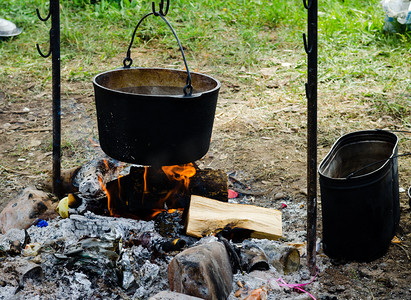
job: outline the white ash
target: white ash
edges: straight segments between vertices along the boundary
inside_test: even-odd
[[[9,230],[4,234],[0,234],[0,249],[4,250],[5,251],[9,251],[12,242],[19,241],[22,245],[25,239],[25,233],[23,229],[16,229],[14,228]]]
[[[120,298],[141,299],[147,299],[158,292],[168,289],[168,264],[174,254],[168,255],[155,256],[152,250],[140,245],[134,245],[131,247],[122,249],[120,255],[102,251],[93,252],[93,249],[83,249],[85,254],[90,255],[89,261],[82,265],[82,256],[63,257],[67,251],[62,253],[61,258],[56,258],[53,252],[42,252],[31,260],[41,265],[45,276],[44,280],[40,284],[29,281],[24,284],[24,288],[15,295],[17,287],[10,284],[0,288],[0,299],[42,299],[42,295],[49,295],[50,299]],[[84,215],[72,215],[67,219],[56,218],[50,221],[48,227],[41,228],[34,226],[30,227],[27,231],[31,239],[31,243],[49,244],[53,241],[59,241],[66,250],[70,249],[71,253],[75,253],[75,249],[86,236],[101,239],[102,246],[105,240],[113,241],[130,236],[130,232],[155,232],[155,221],[138,221],[130,219],[98,216],[88,212]],[[238,300],[233,294],[238,290],[237,281],[243,281],[250,289],[265,288],[268,292],[268,299],[312,299],[306,294],[302,294],[286,287],[280,287],[275,280],[281,277],[286,282],[292,284],[309,282],[312,278],[305,266],[306,262],[302,259],[300,268],[297,272],[285,275],[270,266],[270,270],[265,272],[253,272],[249,274],[238,273],[234,275],[233,291],[230,295],[229,300]],[[282,212],[290,222],[283,224],[287,229],[287,242],[301,242],[305,240],[305,231],[293,229],[293,216],[301,214],[300,204],[287,199],[287,207]],[[0,235],[0,246],[9,247],[10,241],[18,240],[22,243],[24,239],[24,230],[14,230],[6,235]],[[253,239],[252,241],[263,249],[273,245],[281,245],[285,242]],[[321,288],[317,280],[302,289],[320,292]],[[211,236],[202,239],[197,243],[204,243],[215,241],[217,237]],[[316,264],[320,270],[326,269],[319,256]],[[102,274],[92,276],[89,274]]]
[[[163,263],[158,264],[158,262],[155,264],[147,260],[137,271],[136,282],[138,287],[133,296],[133,299],[146,299],[160,291],[168,289],[168,273],[167,269],[168,263],[163,262]]]
[[[25,259],[31,260],[41,266],[45,278],[39,283],[25,282],[23,288],[15,295],[18,287],[16,283],[8,282],[5,287],[0,286],[0,299],[34,299],[42,294],[47,294],[50,299],[77,299],[100,298],[107,299],[112,297],[140,299],[146,299],[160,291],[168,289],[168,282],[167,267],[172,258],[166,255],[153,256],[153,251],[140,245],[122,249],[119,255],[109,249],[115,245],[115,241],[129,237],[131,232],[155,232],[154,221],[138,221],[130,219],[99,216],[89,213],[83,215],[72,215],[66,219],[57,218],[48,222],[49,226],[41,228],[33,226],[27,230],[32,242],[41,244],[42,248],[37,256]],[[18,240],[22,244],[25,236],[24,230],[11,230],[8,235],[0,235],[0,242],[6,246],[12,241]],[[11,264],[19,257],[7,257]],[[3,250],[9,250],[5,246]],[[56,250],[57,246],[61,250]]]
[[[248,273],[242,274],[239,272],[234,275],[233,285],[233,289],[227,300],[238,300],[239,298],[235,297],[235,292],[239,289],[238,282],[242,282],[251,290],[262,289],[267,292],[267,300],[282,299],[286,300],[305,299],[313,299],[306,293],[302,293],[287,287],[280,286],[280,279],[284,280],[287,284],[298,284],[309,283],[313,278],[307,269],[303,267],[297,272],[287,275],[282,274],[270,266],[270,270],[266,271],[255,271]],[[320,284],[317,280],[305,286],[300,287],[308,292],[315,291],[316,295],[321,288]]]
[[[84,215],[72,215],[66,219],[57,218],[50,221],[48,226],[44,228],[40,228],[35,226],[30,227],[27,231],[29,234],[32,242],[45,243],[46,241],[53,240],[64,239],[68,245],[69,244],[77,242],[79,238],[84,236],[111,239],[124,238],[128,232],[132,230],[137,232],[154,231],[154,221],[138,221],[130,219],[99,216],[89,212]]]

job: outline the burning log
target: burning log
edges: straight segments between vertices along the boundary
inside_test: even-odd
[[[219,231],[225,228],[227,225],[232,228],[241,228],[249,231],[251,238],[256,238],[276,240],[281,237],[282,233],[281,211],[266,208],[249,205],[226,203],[199,196],[192,195],[188,212],[186,231],[188,235],[199,237],[205,236]]]
[[[277,271],[282,273],[287,274],[294,272],[298,270],[300,266],[300,252],[296,247],[285,244],[279,242],[263,240],[256,240],[252,241],[246,240],[241,244],[241,249],[248,248],[251,246],[256,246],[264,251],[268,261]]]
[[[228,181],[227,176],[223,171],[208,169],[201,170],[189,165],[180,166],[164,167],[160,169],[148,167],[132,167],[128,175],[120,177],[116,180],[110,182],[105,186],[105,190],[108,200],[108,209],[112,215],[127,217],[146,219],[150,219],[159,211],[172,208],[187,208],[190,200],[191,195],[195,193],[205,197],[209,197],[221,201],[228,201]],[[175,168],[171,171],[168,169]],[[187,176],[189,173],[191,177]]]
[[[124,163],[111,159],[98,158],[88,162],[82,166],[71,168],[72,169],[61,170],[60,181],[60,188],[63,195],[80,192],[82,195],[94,197],[103,194],[100,182],[106,183],[118,177],[120,173],[125,167]],[[49,177],[43,185],[43,188],[47,191],[52,192],[52,177]]]

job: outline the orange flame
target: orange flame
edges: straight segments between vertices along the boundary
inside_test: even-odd
[[[148,193],[148,187],[147,180],[148,168],[146,165],[143,177],[144,181],[144,193]]]
[[[186,189],[187,190],[188,190],[190,178],[196,174],[196,171],[192,163],[188,164],[181,165],[167,166],[163,166],[162,169],[163,171],[171,181],[178,181],[183,183]]]
[[[103,161],[105,165],[107,168],[108,170],[109,168],[108,161],[105,159],[103,159]]]
[[[99,176],[98,175],[98,179],[101,187],[103,191],[106,195],[107,197],[107,201],[108,209],[110,213],[111,217],[112,216],[114,215],[113,210],[112,204],[111,202],[111,198],[110,194],[105,185],[101,177]]]
[[[150,219],[154,219],[155,217],[161,213],[166,211],[170,214],[171,214],[177,211],[181,211],[184,209],[167,209],[169,210],[165,209],[153,209],[153,213],[150,215]]]
[[[192,163],[187,164],[170,166],[164,166],[161,168],[170,181],[177,181],[178,183],[174,189],[170,190],[167,194],[162,200],[165,201],[171,196],[179,192],[183,189],[183,192],[188,192],[189,187],[190,178],[196,174],[196,170]]]
[[[123,198],[121,197],[122,191],[121,180],[122,176],[118,176],[117,180],[118,188],[118,199],[119,199]],[[128,202],[128,198],[126,201],[126,202],[127,207],[129,203]]]

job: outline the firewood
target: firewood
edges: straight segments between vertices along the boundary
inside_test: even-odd
[[[195,175],[190,178],[189,186],[187,190],[177,182],[170,181],[161,169],[147,168],[146,178],[147,182],[145,191],[144,176],[146,171],[144,167],[134,167],[130,170],[130,174],[113,181],[109,182],[106,186],[111,199],[112,207],[115,213],[119,215],[130,214],[140,218],[146,218],[146,214],[151,214],[153,209],[172,208],[184,208],[188,207],[191,195],[195,193],[205,197],[212,198],[221,201],[228,202],[228,179],[226,173],[220,170],[205,169],[203,170],[197,169]]]
[[[228,201],[228,177],[226,173],[220,170],[206,169],[196,169],[196,174],[190,178],[189,187],[186,194],[190,195],[194,194],[213,199],[226,202]],[[146,177],[148,193],[155,195],[161,195],[166,194],[171,190],[175,188],[178,183],[170,181],[164,173],[160,169],[148,168]],[[141,194],[144,192],[144,179],[145,167],[133,167],[131,170],[129,175],[124,177],[120,178],[120,183],[122,186],[122,180],[127,185],[132,187],[135,192]],[[118,183],[112,182],[108,186],[116,185]]]
[[[61,170],[61,176],[60,180],[61,184],[61,190],[63,194],[74,193],[78,191],[78,187],[76,187],[73,183],[76,176],[81,167],[73,167],[75,168]],[[45,191],[51,192],[52,191],[53,179],[51,175],[52,175],[50,170],[50,176],[47,178],[42,187]]]
[[[250,238],[257,238],[275,240],[280,238],[282,234],[282,229],[281,212],[277,210],[250,205],[226,203],[195,195],[192,195],[188,212],[186,226],[186,234],[196,237],[202,237],[219,231],[228,226],[232,228],[238,228],[250,230]]]

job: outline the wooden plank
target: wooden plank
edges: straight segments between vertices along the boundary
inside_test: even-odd
[[[250,230],[252,238],[256,238],[276,240],[282,236],[282,215],[280,211],[251,205],[238,204],[222,202],[192,194],[188,213],[186,230],[187,234],[196,237],[200,237],[208,235],[211,233],[217,232],[227,226],[234,228],[240,228]]]

